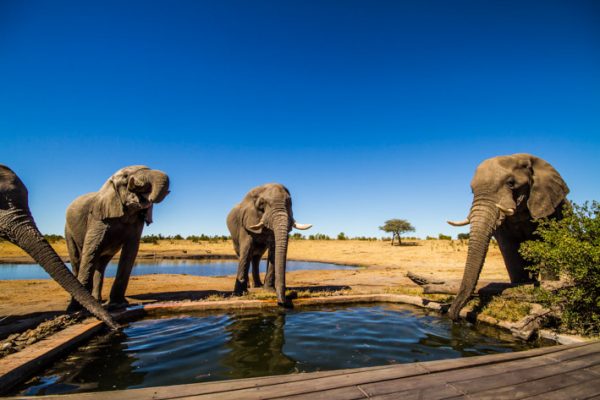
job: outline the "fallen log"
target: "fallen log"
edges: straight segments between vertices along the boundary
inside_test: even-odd
[[[437,278],[420,275],[410,272],[408,272],[406,276],[418,285],[422,287],[425,294],[447,294],[456,295],[460,287],[461,281],[460,279],[454,279],[442,280]],[[480,280],[477,285],[474,295],[481,295],[486,296],[500,294],[507,289],[515,287],[520,285],[507,282],[497,282]]]

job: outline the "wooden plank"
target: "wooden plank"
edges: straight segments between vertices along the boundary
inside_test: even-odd
[[[369,396],[373,396],[397,392],[404,390],[413,390],[425,388],[432,385],[444,383],[450,383],[458,389],[464,391],[469,387],[466,385],[454,385],[454,382],[469,381],[473,382],[491,375],[496,376],[509,371],[529,369],[557,363],[550,355],[543,355],[541,356],[486,365],[468,368],[448,370],[408,379],[403,378],[392,380],[361,385],[361,387]],[[593,365],[600,363],[600,352],[596,352],[596,357],[571,367],[574,369],[578,369]],[[573,358],[580,356],[579,349],[573,349],[569,352]],[[567,360],[566,355],[562,357]]]
[[[408,397],[423,390],[443,386],[439,379],[444,377],[448,380],[458,380],[475,379],[484,369],[487,375],[505,373],[509,370],[533,368],[546,364],[554,364],[561,360],[567,360],[595,353],[600,350],[600,342],[562,346],[557,346],[521,352],[410,364],[404,364],[356,369],[286,375],[162,387],[135,389],[130,390],[57,396],[42,396],[37,399],[105,399],[109,400],[146,398],[165,399],[182,398],[189,396],[196,398],[226,399],[253,398],[267,398],[293,396],[315,397],[317,392],[355,395],[356,391],[351,389],[357,385],[361,389],[376,382],[383,384],[396,380],[408,381],[415,379],[425,382],[426,387],[389,385],[389,390],[393,393],[404,392]],[[428,373],[439,378],[435,381],[426,379]],[[449,396],[457,394],[448,392]],[[378,393],[384,396],[388,393]],[[440,376],[445,371],[446,375]]]
[[[416,377],[395,379],[382,382],[375,382],[361,385],[361,388],[370,396],[375,396],[404,391],[423,389],[435,385],[450,383],[457,380],[476,379],[486,376],[503,372],[508,368],[529,368],[544,365],[550,360],[538,357],[530,359],[516,360],[510,362],[486,365],[469,368],[453,369]]]
[[[595,389],[591,395],[600,393],[600,382],[597,375],[585,370],[577,370],[556,376],[552,376],[516,385],[511,385],[476,393],[473,397],[482,400],[488,399],[495,400],[533,398],[537,398],[549,400],[550,398],[573,399],[577,397],[573,395],[575,389],[582,387],[590,386]],[[557,392],[562,394],[562,397],[555,397]],[[571,389],[563,390],[567,387]]]
[[[442,385],[436,385],[425,388],[417,389],[386,394],[377,396],[369,397],[372,400],[394,400],[398,399],[407,400],[421,400],[425,399],[430,400],[439,400],[457,396],[462,396],[463,394],[458,390],[449,385],[446,384]]]
[[[565,346],[556,346],[544,347],[525,351],[490,355],[484,355],[471,357],[467,357],[448,360],[441,360],[418,363],[431,372],[436,372],[451,369],[469,367],[475,365],[483,365],[506,361],[528,358],[548,354],[562,352],[582,348],[589,349],[591,345],[592,348],[596,346],[600,347],[600,342],[586,342]],[[583,350],[585,352],[590,350]]]
[[[465,393],[472,394],[487,390],[504,386],[509,386],[557,375],[597,365],[600,365],[600,353],[594,353],[590,356],[581,356],[570,360],[537,366],[530,367],[526,369],[510,370],[500,374],[484,376],[475,379],[471,379],[449,382],[455,387]]]
[[[280,397],[311,393],[350,386],[358,385],[374,381],[394,379],[401,377],[412,376],[426,374],[427,372],[417,366],[411,364],[397,365],[397,367],[375,371],[366,371],[361,373],[340,375],[313,379],[309,381],[299,382],[282,383],[265,386],[259,386],[252,388],[226,392],[212,393],[196,396],[193,398],[202,399],[228,400],[231,399],[259,399]]]
[[[300,400],[354,400],[365,399],[368,397],[356,386],[350,386],[341,388],[322,391],[289,396],[277,397],[273,397],[273,399]]]

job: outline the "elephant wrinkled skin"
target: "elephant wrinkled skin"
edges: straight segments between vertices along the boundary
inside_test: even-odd
[[[473,200],[469,215],[464,221],[458,222],[447,221],[452,225],[459,226],[470,224],[470,237],[466,265],[459,291],[449,310],[449,316],[453,319],[457,319],[460,311],[468,301],[474,290],[484,263],[491,237],[496,238],[512,283],[524,283],[533,281],[525,268],[527,264],[518,251],[521,243],[535,238],[534,232],[537,226],[536,219],[545,217],[554,218],[561,218],[569,189],[558,172],[547,162],[537,157],[525,153],[506,156],[499,156],[485,160],[478,166],[471,184]]]
[[[81,304],[90,312],[113,329],[119,329],[118,325],[111,317],[80,283],[64,264],[54,250],[48,243],[39,231],[31,214],[28,204],[28,193],[27,189],[18,176],[7,166],[0,164],[0,237],[15,244],[24,250],[49,273],[51,277],[55,280]]]
[[[252,269],[253,281],[255,288],[261,286],[259,274],[259,264],[262,256],[269,248],[267,269],[265,280],[265,288],[276,291],[278,303],[282,305],[287,304],[285,294],[285,275],[288,238],[288,234],[292,228],[301,229],[309,229],[312,225],[297,224],[293,218],[291,197],[287,188],[280,184],[272,183],[253,188],[242,201],[232,209],[227,218],[227,225],[231,234],[235,251],[239,258],[239,263],[234,292],[238,296],[248,289],[248,275],[250,262],[252,262]]]
[[[105,269],[114,255],[121,250],[117,273],[109,296],[109,306],[126,305],[125,294],[132,268],[139,249],[139,244],[144,224],[152,223],[152,211],[154,203],[160,203],[169,193],[169,178],[165,173],[142,166],[130,166],[121,169],[111,176],[98,192],[90,193],[79,197],[67,208],[65,236],[73,270],[79,280],[88,290],[93,289],[92,295],[100,301]],[[72,301],[71,308],[77,308],[76,302]]]

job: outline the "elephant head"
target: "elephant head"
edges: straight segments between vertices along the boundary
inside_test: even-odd
[[[113,329],[118,329],[118,325],[102,307],[86,290],[64,264],[39,231],[30,212],[28,205],[28,191],[18,176],[7,166],[0,164],[0,237],[10,241],[23,249],[48,272],[51,277],[57,282],[89,311]]]
[[[241,219],[243,228],[251,234],[258,235],[269,232],[274,236],[275,259],[274,263],[275,287],[278,303],[286,304],[285,292],[286,290],[285,279],[286,261],[288,241],[288,233],[294,228],[302,230],[308,229],[313,225],[307,224],[299,224],[295,222],[292,212],[292,202],[289,190],[281,184],[266,184],[251,190],[241,204]]]
[[[559,173],[548,162],[529,154],[515,154],[508,156],[500,156],[484,160],[476,170],[471,186],[474,197],[469,215],[464,221],[456,222],[448,221],[451,225],[460,226],[470,224],[470,238],[466,265],[459,291],[449,310],[449,316],[453,319],[457,319],[460,311],[468,301],[474,290],[484,263],[491,237],[495,235],[499,243],[512,283],[519,283],[528,280],[523,261],[517,252],[521,241],[531,239],[535,226],[532,220],[550,216],[561,211],[561,207],[569,190]]]
[[[152,212],[153,204],[161,202],[169,193],[169,178],[163,171],[153,170],[145,166],[130,166],[121,169],[111,176],[100,190],[98,200],[95,204],[92,213],[97,219],[120,218],[131,215],[142,214],[147,225],[152,224]]]

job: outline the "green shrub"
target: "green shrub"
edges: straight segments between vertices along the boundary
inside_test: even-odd
[[[584,334],[600,334],[600,203],[593,201],[590,206],[587,202],[580,206],[573,204],[572,208],[565,207],[563,220],[541,220],[536,232],[540,239],[523,243],[520,249],[522,256],[534,264],[530,269],[536,273],[545,272],[552,275],[559,276],[566,281],[566,285],[552,292],[542,290],[541,300],[548,306],[558,306],[561,310],[561,320],[565,328],[572,329]]]
[[[348,238],[346,237],[344,232],[340,232],[337,236],[337,240],[347,240]]]
[[[470,234],[468,233],[459,233],[457,236],[458,239],[461,240],[468,240],[470,236]]]
[[[452,237],[447,235],[445,235],[441,233],[438,236],[439,240],[452,240]]]
[[[291,235],[290,234],[290,239],[295,240],[303,240],[307,239],[300,233],[296,232]]]

